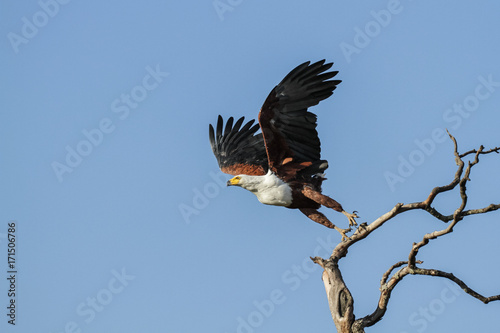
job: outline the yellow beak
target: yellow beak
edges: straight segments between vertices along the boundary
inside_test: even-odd
[[[227,186],[231,186],[238,185],[240,180],[240,177],[234,177],[227,182]]]

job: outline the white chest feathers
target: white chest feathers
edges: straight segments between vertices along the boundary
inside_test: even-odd
[[[289,185],[284,182],[271,172],[269,172],[264,176],[246,176],[241,179],[241,186],[255,194],[260,202],[267,205],[284,206],[288,206],[292,204],[292,191]]]

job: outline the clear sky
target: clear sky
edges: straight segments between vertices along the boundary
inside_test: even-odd
[[[500,145],[500,27],[498,2],[406,0],[358,1],[250,1],[246,0],[192,1],[105,1],[34,0],[17,2],[2,0],[0,10],[1,34],[0,165],[1,210],[0,227],[0,332],[204,332],[225,333],[334,331],[319,268],[309,261],[309,255],[327,257],[341,236],[311,221],[295,210],[261,205],[249,191],[222,186],[229,177],[219,171],[208,141],[208,123],[216,123],[217,115],[254,118],[270,90],[295,66],[307,60],[332,60],[342,82],[333,96],[312,109],[319,117],[318,129],[322,143],[322,157],[331,163],[323,190],[350,211],[359,210],[360,222],[370,222],[397,204],[423,200],[434,186],[449,183],[455,171],[452,143],[440,135],[446,127],[457,137],[460,151]],[[438,278],[408,276],[395,290],[384,319],[366,332],[497,332],[500,303],[485,305]],[[396,218],[352,248],[340,263],[346,282],[355,298],[356,317],[371,313],[376,307],[380,277],[393,263],[407,258],[412,244],[426,233],[446,227],[423,212],[412,212]],[[485,296],[500,293],[499,250],[500,212],[464,219],[451,234],[426,246],[418,255],[426,267],[451,271]],[[468,208],[479,208],[500,200],[500,156],[484,156],[471,177]],[[7,323],[10,300],[7,262],[8,224],[16,223],[15,327]],[[436,207],[450,214],[460,202],[457,192],[438,198]],[[348,220],[335,211],[322,210],[335,223],[344,228]]]

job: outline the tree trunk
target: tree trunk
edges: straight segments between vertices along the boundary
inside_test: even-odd
[[[364,332],[363,329],[354,331],[353,326],[355,319],[353,311],[354,310],[353,305],[354,301],[350,292],[343,279],[337,263],[331,259],[318,261],[315,257],[314,261],[321,265],[324,269],[322,277],[325,287],[331,314],[338,333],[360,333]]]

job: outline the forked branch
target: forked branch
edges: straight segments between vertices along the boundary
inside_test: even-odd
[[[329,259],[314,258],[313,261],[321,265],[324,269],[323,277],[333,319],[339,332],[364,332],[364,328],[371,326],[380,321],[386,311],[391,294],[394,289],[403,278],[408,275],[426,275],[446,278],[460,286],[465,292],[486,304],[492,301],[500,300],[500,295],[486,297],[471,289],[460,279],[450,273],[438,270],[416,267],[424,262],[417,260],[418,251],[432,240],[436,239],[452,232],[458,223],[466,217],[471,215],[488,213],[500,209],[500,203],[493,203],[485,207],[466,210],[467,202],[467,184],[470,180],[471,169],[479,162],[479,156],[494,153],[500,153],[500,146],[487,150],[482,146],[477,149],[470,150],[462,154],[459,153],[456,139],[448,131],[448,134],[454,145],[454,153],[457,169],[451,183],[433,188],[425,200],[408,204],[398,203],[392,209],[369,224],[364,223],[360,225],[352,236],[337,245]],[[380,297],[375,311],[371,314],[356,320],[353,313],[353,300],[343,280],[338,267],[338,261],[347,255],[349,247],[363,239],[399,214],[416,209],[423,210],[443,222],[448,223],[444,229],[425,234],[422,240],[412,246],[407,261],[401,261],[391,266],[383,275],[381,280]],[[439,194],[458,189],[461,200],[459,207],[451,214],[444,215],[431,205]],[[340,297],[337,290],[342,290],[344,294],[350,296],[345,298],[347,305],[343,308],[349,310],[340,317],[338,309],[332,308],[332,304],[337,304]],[[473,160],[465,163],[462,158],[473,154]],[[336,284],[343,288],[331,288]],[[391,273],[398,268],[394,274]]]

